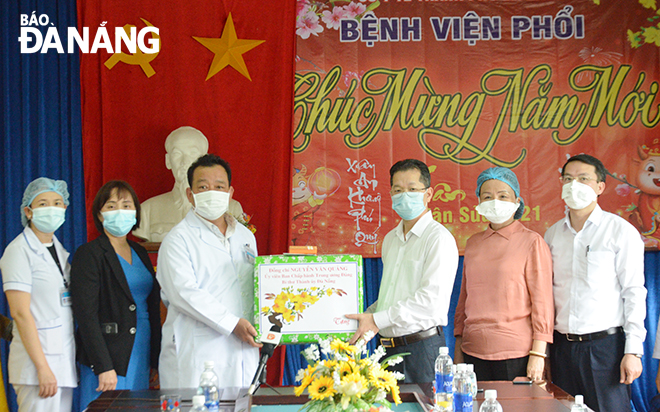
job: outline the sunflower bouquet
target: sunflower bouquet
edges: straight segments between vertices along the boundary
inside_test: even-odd
[[[401,403],[398,381],[404,378],[403,374],[386,370],[386,366],[392,366],[402,361],[402,355],[394,355],[382,361],[380,360],[385,354],[384,348],[378,347],[370,357],[365,344],[374,336],[372,334],[352,345],[338,339],[328,339],[319,341],[319,345],[312,345],[302,352],[309,364],[308,368],[299,370],[296,379],[301,384],[295,388],[295,395],[299,396],[307,389],[310,399],[301,409],[305,409],[309,412],[358,411],[390,410],[391,405],[386,398],[389,393],[396,404]]]

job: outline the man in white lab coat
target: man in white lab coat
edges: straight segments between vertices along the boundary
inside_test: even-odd
[[[162,242],[158,255],[157,278],[162,289],[161,296],[168,310],[163,328],[159,370],[161,389],[197,387],[206,360],[213,360],[220,387],[248,387],[257,369],[260,345],[255,342],[256,331],[253,325],[253,265],[257,250],[254,235],[226,212],[234,190],[231,186],[231,171],[228,163],[215,155],[207,154],[195,161],[188,170],[189,186],[187,196],[193,208],[180,223],[173,228]]]

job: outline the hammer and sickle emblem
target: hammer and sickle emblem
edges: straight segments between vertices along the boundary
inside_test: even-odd
[[[114,53],[104,64],[108,69],[112,69],[119,61],[131,65],[139,65],[142,69],[148,78],[154,75],[155,71],[149,63],[156,58],[159,52],[150,54],[143,53],[138,47],[134,54],[128,54],[121,52]],[[136,27],[128,24],[123,27],[126,33],[130,35],[130,27]],[[152,38],[160,41],[160,36],[152,32],[151,34]],[[142,21],[148,26],[155,27],[145,19],[141,18]]]

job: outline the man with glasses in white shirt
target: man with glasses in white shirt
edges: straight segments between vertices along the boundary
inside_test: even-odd
[[[555,327],[554,342],[550,349],[551,372],[554,383],[572,395],[582,394],[588,406],[598,412],[613,411],[630,411],[630,385],[642,372],[641,358],[646,331],[644,326],[646,290],[644,286],[644,246],[640,235],[632,225],[617,215],[603,211],[596,200],[604,191],[607,171],[601,161],[585,153],[571,157],[564,165],[560,179],[562,186],[562,198],[569,208],[566,216],[549,228],[544,237],[552,253],[554,275],[553,286],[555,305]]]
[[[458,252],[455,240],[449,231],[434,219],[428,205],[433,195],[429,169],[423,162],[413,159],[408,159],[397,162],[390,168],[392,207],[402,219],[396,227],[385,236],[382,249],[383,271],[378,300],[363,314],[346,315],[347,318],[359,320],[359,326],[351,341],[353,344],[367,332],[380,333],[380,344],[385,348],[388,356],[399,353],[411,353],[393,368],[405,374],[405,383],[428,383],[435,379],[434,363],[440,346],[446,346],[442,327],[447,324],[447,315],[458,263]]]

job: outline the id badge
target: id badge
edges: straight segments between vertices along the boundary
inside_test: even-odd
[[[244,248],[246,256],[247,261],[251,264],[253,264],[255,263],[256,253],[250,246],[249,244],[245,244]]]
[[[66,288],[61,288],[60,290],[60,294],[61,306],[68,307],[66,306],[71,306],[71,298],[70,291]]]

